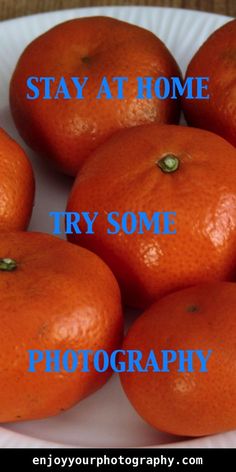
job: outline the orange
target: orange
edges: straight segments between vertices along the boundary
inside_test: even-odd
[[[1,302],[0,331],[1,356],[0,361],[0,421],[5,422],[41,418],[54,415],[70,407],[102,386],[109,377],[110,372],[98,373],[93,367],[92,358],[89,362],[90,372],[81,372],[77,369],[72,373],[66,372],[61,363],[61,372],[45,372],[45,361],[37,364],[36,372],[29,372],[29,350],[60,350],[62,354],[67,350],[89,349],[94,350],[104,349],[109,353],[121,344],[123,326],[119,288],[113,275],[104,263],[95,255],[86,250],[47,234],[15,232],[0,235],[0,298]],[[80,357],[80,370],[82,364]]]
[[[27,228],[32,212],[34,197],[34,178],[31,164],[22,148],[12,139],[7,134],[1,127],[0,129],[0,231],[23,230]]]
[[[179,68],[165,45],[152,33],[142,28],[108,17],[90,17],[71,20],[58,25],[33,41],[25,50],[19,60],[12,78],[10,88],[10,100],[12,113],[17,127],[24,140],[34,149],[53,161],[57,168],[69,175],[76,175],[78,170],[91,152],[117,130],[149,122],[163,123],[168,122],[177,122],[179,117],[179,104],[177,100],[137,99],[137,77],[153,77],[153,82],[160,76],[180,76]],[[33,94],[27,87],[27,78],[32,77],[55,77],[55,82],[51,84],[51,96],[55,96],[61,76],[65,78],[72,99],[63,99],[61,94],[58,99],[43,99],[44,83],[37,84],[40,91],[40,97],[34,101],[26,98],[27,93]],[[83,90],[84,99],[76,99],[76,91],[70,77],[78,77],[81,84],[87,76],[88,80]],[[97,97],[103,77],[107,78],[113,98],[108,100],[103,94],[99,100]],[[117,99],[117,82],[112,79],[116,77],[125,77],[129,80],[124,83],[124,99]]]
[[[118,132],[92,154],[77,177],[69,197],[67,211],[84,212],[99,212],[93,226],[94,234],[85,234],[87,228],[82,217],[80,227],[82,233],[69,235],[69,240],[93,251],[102,257],[111,268],[120,283],[125,300],[128,304],[139,307],[146,306],[163,295],[175,290],[205,281],[231,279],[236,262],[236,149],[220,137],[206,131],[171,125],[158,125],[150,124]],[[143,234],[139,234],[139,212],[145,212],[150,222],[156,212],[175,212],[174,225],[169,228],[177,234],[154,234],[154,223],[149,230],[143,227]],[[137,217],[137,223],[134,233],[126,234],[121,229],[121,220],[125,212],[133,212]],[[108,234],[108,229],[115,229],[108,222],[108,212],[119,212],[115,219],[119,224],[120,231],[115,234]],[[131,220],[132,216],[127,216],[128,230],[132,230]],[[160,217],[160,231],[163,232],[163,217]]]
[[[121,374],[121,379],[124,390],[135,409],[146,421],[158,429],[175,435],[192,436],[200,436],[212,434],[236,428],[236,347],[235,343],[236,329],[235,307],[236,303],[236,284],[219,282],[210,284],[204,284],[177,292],[167,296],[155,303],[132,325],[124,342],[123,349],[136,349],[141,351],[143,357],[141,362],[142,368],[145,368],[150,351],[154,349],[160,371],[148,367],[147,372],[125,372]],[[176,352],[176,359],[166,367],[163,363],[163,351],[169,350]],[[192,357],[193,372],[188,372],[191,368],[187,362],[180,368],[180,351],[184,351],[185,360]],[[203,364],[196,354],[187,354],[186,350],[191,351],[201,350],[207,362]],[[175,355],[168,353],[169,359]]]
[[[220,135],[236,146],[236,19],[229,22],[214,32],[199,49],[191,61],[187,69],[186,78],[199,76],[204,77],[209,77],[209,99],[195,100],[183,99],[183,107],[186,118],[190,125],[210,130]]]

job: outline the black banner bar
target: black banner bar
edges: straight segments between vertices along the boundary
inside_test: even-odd
[[[155,448],[133,449],[79,449],[75,448],[61,449],[9,449],[0,449],[0,470],[4,470],[3,464],[7,466],[7,470],[12,467],[17,468],[22,467],[23,472],[68,471],[90,471],[88,470],[105,471],[122,470],[127,471],[163,471],[194,472],[211,471],[214,466],[220,469],[227,470],[227,465],[231,464],[230,470],[234,470],[236,466],[236,449],[205,449],[201,448],[197,449],[177,449],[173,448],[167,449]]]

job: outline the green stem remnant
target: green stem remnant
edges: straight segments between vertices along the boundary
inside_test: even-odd
[[[0,258],[0,271],[5,271],[9,272],[15,270],[17,268],[17,264],[15,260],[10,258]]]
[[[178,157],[173,154],[167,154],[160,159],[161,160],[156,161],[157,166],[165,173],[171,173],[176,171],[179,167],[179,161]]]

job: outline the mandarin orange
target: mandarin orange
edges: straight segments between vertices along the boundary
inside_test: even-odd
[[[58,349],[62,354],[69,351],[104,349],[109,353],[120,346],[123,334],[123,320],[121,308],[119,287],[109,268],[95,254],[50,235],[39,233],[14,232],[0,235],[0,299],[1,303],[0,324],[0,343],[1,347],[0,368],[0,422],[6,422],[47,417],[62,412],[102,386],[108,379],[112,371],[96,372],[92,361],[94,351],[88,362],[89,372],[81,371],[83,364],[80,356],[78,369],[68,373],[60,362],[60,371],[56,370],[53,360]],[[45,362],[39,362],[35,372],[30,372],[29,350],[35,350],[44,354],[46,349],[51,351],[52,372],[45,372]],[[68,360],[70,368],[73,361]]]
[[[71,175],[76,175],[78,170],[91,152],[117,130],[149,122],[163,123],[168,122],[177,122],[179,117],[179,101],[170,99],[162,100],[155,98],[137,99],[137,77],[152,77],[153,81],[160,76],[180,76],[180,71],[173,57],[163,43],[151,32],[131,24],[108,17],[90,17],[76,19],[59,24],[30,43],[21,56],[12,77],[10,87],[10,101],[13,118],[22,137],[32,148],[46,156],[62,171]],[[61,92],[56,99],[44,99],[44,82],[36,83],[41,96],[35,100],[27,99],[27,93],[33,95],[27,86],[27,79],[35,77],[52,77],[51,86],[51,97],[55,96],[61,77],[65,78],[71,99],[64,99]],[[70,77],[77,77],[82,84],[87,76],[87,80],[83,90],[84,99],[76,99],[77,92]],[[113,99],[108,99],[104,93],[100,99],[96,98],[104,77],[107,79]],[[115,77],[123,77],[127,79],[124,85],[124,99],[117,98],[118,85]]]
[[[236,19],[227,23],[213,33],[203,44],[191,60],[186,73],[186,78],[198,76],[209,78],[209,99],[198,100],[194,99],[189,100],[185,98],[183,101],[183,107],[186,118],[190,125],[209,130],[214,132],[220,135],[236,146]]]
[[[175,290],[202,282],[232,278],[236,262],[236,149],[222,138],[212,133],[197,129],[171,125],[159,125],[151,124],[128,129],[118,132],[92,154],[77,177],[68,200],[67,211],[76,212],[88,211],[92,214],[99,212],[93,226],[94,234],[86,234],[87,227],[82,219],[80,226],[81,234],[68,235],[69,240],[93,251],[104,259],[118,279],[126,302],[133,306],[144,307],[163,295]],[[154,220],[156,212],[174,212],[174,225],[170,226],[171,231],[176,230],[176,234],[163,234],[165,223],[161,215],[159,228],[155,229]],[[108,222],[109,212],[118,212],[113,217],[119,225],[119,231],[109,235],[108,230],[114,231],[115,227]],[[148,217],[149,224],[144,227],[141,235],[139,221],[140,211]],[[127,232],[120,225],[125,212]],[[137,225],[133,226],[133,213],[137,219]]]
[[[35,187],[33,171],[30,162],[22,148],[0,127],[0,231],[7,231],[22,230],[26,229],[29,223],[32,211],[34,199],[34,193]]]
[[[154,351],[160,371],[150,365],[146,372],[125,372],[120,374],[123,387],[130,401],[139,414],[150,424],[160,430],[177,435],[188,436],[200,436],[218,433],[236,428],[236,347],[235,343],[236,327],[235,305],[236,301],[236,285],[228,282],[220,282],[209,284],[204,284],[173,293],[163,298],[154,304],[142,315],[135,322],[130,329],[123,345],[124,350],[137,350],[142,352],[141,368],[145,368],[150,352]],[[163,360],[163,350],[169,360],[168,367]],[[199,355],[195,352],[200,350],[205,360]]]

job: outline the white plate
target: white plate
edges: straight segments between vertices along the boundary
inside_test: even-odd
[[[31,222],[30,229],[48,232],[52,231],[51,223],[48,216],[48,212],[54,210],[64,210],[69,189],[72,181],[58,174],[53,174],[22,142],[17,133],[10,115],[8,101],[8,88],[10,77],[20,54],[28,43],[34,38],[56,24],[75,17],[101,15],[112,16],[144,27],[154,32],[167,44],[183,71],[196,50],[209,34],[228,21],[228,17],[192,11],[168,8],[146,7],[96,7],[98,8],[77,9],[48,13],[25,17],[0,23],[0,62],[1,66],[0,77],[0,124],[25,147],[33,163],[37,181],[36,203]],[[231,432],[215,436],[192,440],[185,440],[161,433],[148,426],[134,411],[120,388],[118,377],[113,376],[106,386],[71,410],[51,419],[4,425],[0,429],[0,446],[7,447],[57,447],[61,446],[84,447],[127,447],[134,446],[141,447],[150,446],[155,447],[162,445],[170,447],[232,447],[236,445],[236,432]]]

